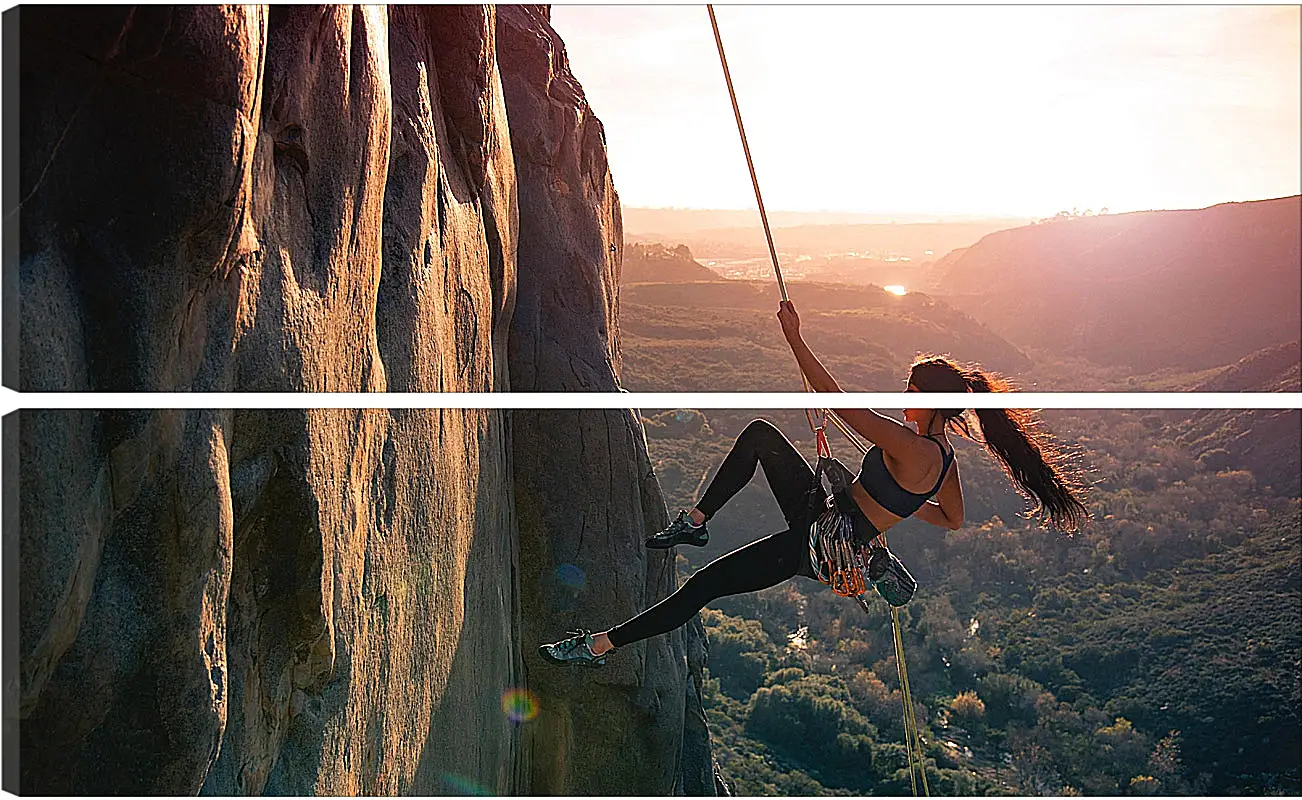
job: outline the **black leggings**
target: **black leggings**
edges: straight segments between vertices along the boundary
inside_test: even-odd
[[[678,628],[711,601],[720,597],[756,591],[774,586],[798,574],[813,578],[808,549],[811,496],[814,471],[784,435],[773,424],[758,419],[750,423],[738,438],[696,507],[709,519],[752,479],[757,463],[763,466],[764,474],[788,524],[788,529],[758,540],[722,556],[693,574],[679,589],[659,603],[607,632],[613,645],[619,647]]]

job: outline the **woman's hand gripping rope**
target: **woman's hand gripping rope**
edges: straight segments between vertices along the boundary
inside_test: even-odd
[[[777,315],[785,337],[789,344],[793,345],[801,339],[799,314],[790,300],[782,300]]]

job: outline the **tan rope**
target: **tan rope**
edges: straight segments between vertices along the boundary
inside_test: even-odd
[[[706,5],[745,156],[782,302],[789,300],[773,240],[745,130],[715,14],[712,5]],[[923,790],[929,796],[925,772],[925,765],[912,704],[904,658],[903,645],[897,609],[892,608],[893,631],[904,712],[906,750],[909,759],[910,777],[913,794],[917,796],[915,769],[920,773]],[[832,412],[824,410],[824,426],[816,426],[813,413],[806,411],[809,423],[816,436],[821,438],[827,419],[831,419],[838,429],[865,455],[869,448],[859,440],[839,417]],[[867,587],[860,585],[834,585],[833,589],[839,594],[858,588],[860,592]],[[812,390],[802,369],[802,382],[806,391]],[[826,542],[830,550],[834,539],[829,532]],[[841,562],[848,553],[836,553],[843,558],[832,558],[833,562]],[[884,534],[877,538],[885,545]],[[839,584],[841,581],[825,581]]]
[[[788,296],[780,267],[759,185],[745,132],[741,114],[727,63],[723,45],[713,7],[707,4],[708,11],[720,59],[747,163],[778,285],[781,299],[787,302]]]

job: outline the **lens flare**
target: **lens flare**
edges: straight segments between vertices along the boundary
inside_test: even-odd
[[[467,777],[453,773],[444,772],[440,774],[440,781],[452,791],[453,795],[464,796],[494,796],[494,792]]]
[[[563,563],[556,568],[555,573],[557,580],[564,586],[575,589],[582,589],[586,583],[586,575],[584,571],[576,565],[569,563]]]
[[[533,720],[538,715],[538,706],[537,701],[533,694],[526,689],[514,688],[504,693],[502,699],[502,707],[503,711],[511,722],[518,724]]]

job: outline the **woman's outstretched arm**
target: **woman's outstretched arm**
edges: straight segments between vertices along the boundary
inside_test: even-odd
[[[905,458],[908,453],[917,451],[920,438],[899,422],[869,409],[843,409],[835,411],[843,421],[861,435],[884,449],[894,458]],[[793,303],[789,301],[782,301],[778,315],[786,338],[811,388],[818,392],[843,392],[837,382],[804,341],[800,331],[800,320]]]
[[[800,320],[792,301],[782,301],[778,315],[784,334],[801,370],[812,389],[817,392],[842,392],[839,384],[804,341],[800,331]]]

